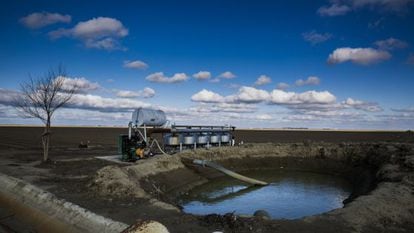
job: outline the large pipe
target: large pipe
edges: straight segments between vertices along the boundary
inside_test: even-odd
[[[129,122],[128,127],[128,139],[131,140],[132,132],[132,122]]]
[[[225,174],[234,178],[242,181],[248,183],[255,185],[259,185],[264,186],[268,185],[268,183],[258,180],[244,176],[227,169],[222,166],[210,161],[204,160],[195,159],[194,161],[193,159],[193,164],[199,165],[202,166],[207,166],[215,169]]]

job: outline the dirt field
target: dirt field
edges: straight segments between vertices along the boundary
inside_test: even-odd
[[[327,130],[323,131],[291,130],[235,130],[234,135],[238,142],[242,141],[246,143],[265,143],[270,142],[274,143],[289,142],[317,141],[332,142],[414,142],[414,133],[402,131],[333,131]],[[53,145],[59,147],[65,148],[72,147],[76,148],[81,141],[85,142],[90,141],[91,146],[96,146],[114,149],[117,145],[117,140],[118,134],[127,134],[127,128],[95,127],[53,127]],[[40,136],[42,132],[42,127],[16,127],[0,126],[0,144],[1,148],[38,148],[40,145]]]
[[[152,219],[160,221],[168,227],[171,232],[211,232],[217,229],[225,229],[229,232],[340,232],[349,232],[356,229],[354,225],[327,218],[319,218],[315,220],[300,221],[289,221],[285,220],[271,221],[253,218],[241,219],[231,215],[223,216],[197,216],[181,213],[174,205],[172,195],[178,195],[179,191],[170,189],[167,184],[177,182],[182,186],[204,182],[207,176],[214,176],[214,172],[198,173],[188,169],[166,169],[166,172],[145,178],[134,183],[133,187],[140,187],[146,193],[139,197],[129,195],[136,190],[121,189],[125,186],[115,182],[113,186],[103,187],[99,186],[100,170],[106,166],[111,165],[116,172],[126,166],[95,159],[94,156],[113,155],[117,153],[117,140],[118,134],[127,132],[127,128],[100,128],[62,127],[53,129],[51,157],[52,164],[41,164],[40,135],[43,129],[36,127],[0,127],[0,168],[1,172],[26,180],[47,190],[62,198],[80,205],[99,214],[130,224],[139,219]],[[293,148],[296,144],[295,152],[299,157],[309,154],[321,156],[321,148],[327,150],[323,143],[331,143],[342,146],[352,142],[366,143],[359,147],[373,147],[373,145],[384,145],[379,148],[386,148],[388,143],[414,144],[414,135],[409,132],[366,132],[336,131],[281,131],[237,130],[235,134],[236,140],[255,143],[259,142],[284,143]],[[280,164],[296,166],[303,164],[301,159],[297,160],[287,161],[276,159],[272,162],[261,159],[245,160],[226,158],[224,152],[216,152],[221,156],[223,165],[239,170],[247,169],[251,166],[275,166]],[[377,232],[385,229],[389,232],[408,232],[414,229],[414,223],[409,221],[402,223],[392,219],[385,218],[383,225],[390,224],[396,224],[395,228],[385,228],[376,226],[359,228],[364,232]],[[315,169],[340,169],[336,165],[332,166],[327,163],[312,163],[305,163],[306,167],[315,165]],[[249,151],[249,147],[245,147],[242,153],[248,153],[239,158],[245,158],[251,154],[263,154],[265,151]],[[369,182],[361,182],[358,186],[369,185],[365,188],[360,187],[358,196],[371,189]],[[85,142],[89,141],[89,149],[78,149],[80,141]],[[392,172],[385,170],[386,175],[397,176],[396,180],[400,182],[402,178]],[[347,151],[352,161],[352,155],[358,156],[355,151]],[[269,149],[275,153],[279,151],[272,147]],[[201,155],[204,159],[211,154]],[[338,215],[348,215],[347,211]],[[117,193],[123,195],[105,195]],[[111,179],[105,176],[105,181]],[[401,191],[398,195],[407,193]],[[3,211],[9,214],[11,210]],[[396,163],[402,162],[397,159]]]

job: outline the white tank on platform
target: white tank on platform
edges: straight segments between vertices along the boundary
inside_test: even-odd
[[[167,121],[165,113],[161,110],[157,110],[145,108],[138,108],[133,112],[132,119],[132,123],[138,126],[144,126],[142,125],[149,126],[159,126],[157,127],[164,125]]]

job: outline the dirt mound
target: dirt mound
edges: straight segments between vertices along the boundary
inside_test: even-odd
[[[130,196],[140,198],[151,198],[141,187],[140,183],[141,179],[158,173],[167,172],[175,169],[184,168],[184,166],[178,157],[173,157],[165,155],[158,155],[149,159],[137,161],[135,165],[121,167],[119,166],[108,166],[103,168],[98,171],[90,185],[91,188],[95,190],[99,194],[105,196],[110,196],[121,197]]]
[[[108,166],[99,170],[96,175],[90,186],[97,194],[105,196],[113,196],[117,197],[128,196],[133,196],[139,198],[148,197],[144,190],[140,188],[139,181],[129,176],[127,171],[121,167],[115,166]]]

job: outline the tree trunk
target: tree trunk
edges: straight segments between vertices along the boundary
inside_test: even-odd
[[[42,136],[43,152],[43,162],[47,162],[49,159],[49,155],[50,137],[50,118],[48,118],[45,127],[44,132]]]

